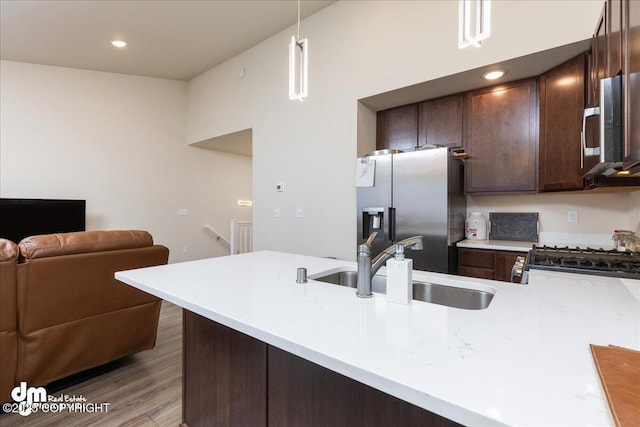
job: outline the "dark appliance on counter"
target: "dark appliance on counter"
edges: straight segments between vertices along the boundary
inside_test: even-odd
[[[32,199],[0,198],[0,237],[11,240],[17,243],[25,237],[44,234],[81,231],[85,231],[85,222],[86,200]]]
[[[575,247],[539,246],[534,245],[528,254],[522,268],[522,284],[527,284],[529,271],[533,269],[614,277],[621,278],[640,279],[640,253],[636,252]]]
[[[406,256],[413,260],[414,269],[445,273],[457,272],[456,242],[463,239],[466,205],[464,194],[463,163],[460,159],[455,158],[448,148],[438,147],[429,149],[403,153],[396,150],[384,150],[376,151],[358,159],[359,175],[368,167],[372,180],[365,184],[360,183],[357,187],[357,245],[364,243],[373,231],[378,233],[372,244],[372,256],[376,255],[394,243],[411,236],[423,235],[423,249],[407,251]]]

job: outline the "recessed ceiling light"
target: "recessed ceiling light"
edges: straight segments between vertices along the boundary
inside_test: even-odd
[[[483,78],[487,79],[488,80],[494,80],[500,78],[506,73],[502,70],[493,70],[483,74]]]
[[[115,40],[111,41],[111,43],[114,47],[120,48],[123,48],[127,46],[127,44],[125,41],[121,40]]]

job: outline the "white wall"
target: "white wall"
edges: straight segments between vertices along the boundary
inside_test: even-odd
[[[2,61],[0,67],[1,82],[0,127],[0,196],[5,197],[42,198],[78,198],[87,200],[87,229],[145,229],[151,232],[155,241],[169,247],[171,262],[228,254],[228,249],[202,230],[203,224],[209,224],[228,238],[230,218],[251,219],[251,209],[236,206],[237,199],[251,199],[251,158],[191,147],[184,145],[187,83],[183,82],[6,61]],[[187,208],[189,216],[176,216],[179,208]],[[188,245],[188,253],[182,251]]]
[[[629,215],[629,230],[636,231],[638,236],[640,236],[640,191],[637,191],[629,195],[629,208],[630,206]]]
[[[603,1],[496,1],[492,3],[492,34],[481,49],[469,48],[460,51],[457,47],[458,1],[444,1],[339,1],[304,20],[301,25],[301,36],[309,38],[309,98],[302,103],[289,101],[287,95],[288,41],[294,31],[293,27],[190,81],[187,123],[187,142],[191,143],[247,128],[253,128],[254,167],[254,201],[255,247],[351,259],[355,257],[355,203],[354,166],[357,146],[372,145],[357,134],[358,120],[370,121],[371,115],[357,109],[358,99],[486,65],[590,38]],[[304,207],[305,217],[299,220],[294,217],[295,207]],[[285,193],[275,193],[275,182],[285,182]],[[283,217],[274,219],[272,210],[278,206]],[[248,70],[244,80],[237,77],[240,68]]]
[[[490,211],[505,212],[538,212],[540,220],[540,232],[557,232],[603,234],[612,234],[615,229],[635,230],[640,220],[640,190],[633,193],[588,194],[582,193],[548,193],[536,195],[527,195],[467,196],[467,212],[480,211],[488,220]],[[577,223],[568,223],[568,210],[577,210],[579,218]]]

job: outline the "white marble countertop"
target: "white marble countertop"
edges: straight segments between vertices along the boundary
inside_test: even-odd
[[[354,289],[313,281],[303,284],[295,283],[297,267],[306,267],[310,275],[332,269],[355,269],[355,263],[350,262],[266,251],[174,264],[116,273],[117,279],[220,323],[433,412],[466,425],[528,425],[532,426],[613,425],[589,348],[590,343],[640,349],[640,281],[533,271],[527,286],[501,282],[416,271],[413,279],[495,291],[492,302],[486,310],[464,310],[416,301],[407,306],[388,303],[384,294],[367,299],[356,298]]]
[[[525,254],[529,251],[536,242],[507,241],[499,240],[477,240],[467,239],[461,241],[456,244],[457,247],[463,248],[486,249],[507,251],[522,252]]]

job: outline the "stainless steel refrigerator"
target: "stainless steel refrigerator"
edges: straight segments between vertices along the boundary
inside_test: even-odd
[[[417,235],[424,236],[422,250],[407,250],[405,256],[413,260],[414,269],[454,274],[457,270],[456,242],[463,239],[466,204],[463,189],[463,162],[453,157],[448,148],[434,148],[412,152],[388,154],[389,150],[377,151],[358,159],[357,194],[358,244],[362,244],[373,231],[379,232],[372,243],[372,252],[375,256],[385,248],[405,238]]]

